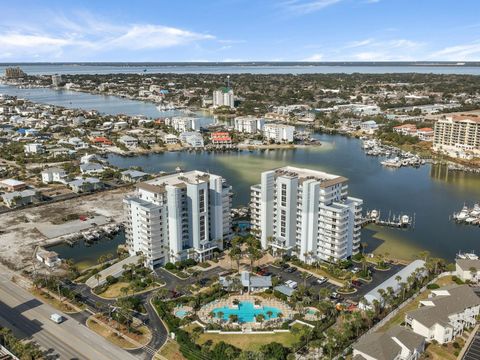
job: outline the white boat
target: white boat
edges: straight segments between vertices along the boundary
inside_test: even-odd
[[[375,209],[371,211],[370,214],[370,218],[373,219],[377,219],[379,215],[379,214],[378,210],[375,210]]]
[[[454,214],[454,218],[459,221],[464,221],[468,216],[469,218],[469,211],[467,207],[468,206],[464,206],[460,212],[456,214]]]
[[[408,225],[410,223],[410,219],[408,215],[402,215],[401,218],[401,224],[404,225]]]

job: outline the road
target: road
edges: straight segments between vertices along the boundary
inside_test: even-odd
[[[113,359],[124,360],[134,360],[138,358],[112,344],[69,316],[62,313],[47,304],[42,303],[27,291],[10,281],[11,275],[0,268],[0,325],[11,329],[18,338],[25,339],[32,339],[48,352],[47,359],[64,359],[109,360]],[[60,324],[56,324],[49,319],[51,313],[58,313],[64,316],[67,320]]]

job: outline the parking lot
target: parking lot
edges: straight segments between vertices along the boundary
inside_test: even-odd
[[[465,354],[462,359],[463,360],[476,360],[480,359],[480,331],[479,329],[475,335],[475,336]]]
[[[358,301],[371,290],[392,276],[403,268],[403,265],[392,265],[391,269],[387,271],[380,271],[370,268],[372,272],[372,280],[370,283],[360,282],[360,286],[354,286],[357,290],[354,294],[348,295],[342,295],[343,297],[354,301]],[[283,283],[288,280],[292,280],[298,283],[298,285],[303,285],[304,281],[301,276],[301,270],[298,270],[292,273],[285,272],[284,269],[269,265],[268,267],[268,271],[281,280]],[[339,287],[331,283],[327,282],[320,284],[316,281],[320,276],[312,276],[306,280],[306,285],[314,294],[318,294],[321,288],[328,288],[333,292],[337,291]]]

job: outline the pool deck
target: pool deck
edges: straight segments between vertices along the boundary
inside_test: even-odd
[[[260,307],[273,307],[279,309],[283,316],[282,318],[275,318],[263,321],[262,323],[256,322],[250,322],[241,324],[242,328],[248,327],[249,328],[262,328],[277,323],[281,323],[285,320],[292,319],[295,312],[287,304],[275,299],[264,299],[264,298],[247,294],[242,295],[231,296],[227,299],[219,299],[207,304],[200,309],[197,314],[200,320],[205,323],[211,323],[224,324],[225,320],[210,316],[211,311],[212,313],[216,308],[227,307],[234,310],[239,307],[233,303],[235,299],[241,302],[245,301],[252,302],[254,305],[256,299],[261,301]]]

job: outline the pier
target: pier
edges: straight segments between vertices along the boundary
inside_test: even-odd
[[[415,214],[411,216],[404,214],[397,215],[393,214],[393,216],[390,211],[387,219],[382,219],[380,211],[376,210],[371,210],[373,211],[368,211],[366,216],[362,220],[362,227],[372,223],[381,226],[396,228],[414,228],[415,224]]]

